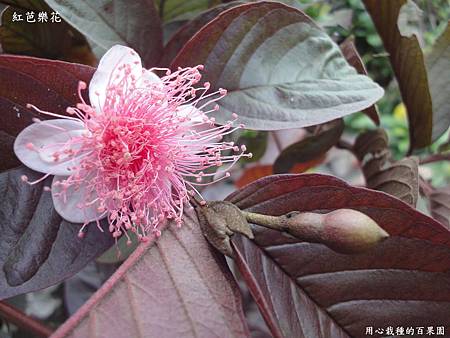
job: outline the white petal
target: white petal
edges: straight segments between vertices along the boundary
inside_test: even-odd
[[[196,123],[203,122],[203,118],[204,114],[199,110],[191,105],[182,105],[178,107],[177,111],[177,115],[180,117],[188,117],[189,119],[188,123],[192,124]]]
[[[158,83],[162,83],[162,80],[154,73],[148,70],[144,69],[142,69],[142,75],[138,80],[136,84],[136,87],[139,88],[144,88],[151,84]]]
[[[79,137],[85,131],[84,124],[80,121],[65,119],[54,119],[43,121],[38,123],[34,123],[23,130],[17,137],[14,143],[14,151],[19,160],[31,169],[44,173],[48,173],[54,175],[71,175],[73,172],[71,168],[78,165],[81,158],[79,154],[75,157],[70,157],[64,154],[64,149],[69,149],[69,145],[65,144],[69,141]],[[52,154],[56,151],[62,155],[56,163]],[[78,145],[70,145],[72,150],[77,150]],[[33,149],[30,149],[29,144],[33,144]]]
[[[108,50],[100,60],[98,67],[91,80],[89,86],[89,94],[91,106],[95,108],[97,112],[101,112],[105,102],[107,89],[111,81],[117,81],[116,76],[118,75],[122,75],[119,68],[124,65],[129,65],[131,68],[131,74],[138,80],[142,75],[142,64],[139,55],[131,48],[119,45],[115,45]]]
[[[209,123],[203,123],[204,113],[196,108],[190,105],[183,105],[178,107],[177,114],[179,117],[188,117],[188,120],[184,124],[191,126],[190,131],[199,133],[213,128]]]
[[[84,181],[80,186],[74,187],[73,185],[68,187],[65,194],[60,195],[61,189],[61,185],[55,184],[56,180],[60,182],[67,178],[62,176],[55,176],[52,185],[52,196],[55,209],[61,217],[70,222],[77,223],[81,223],[90,222],[99,219],[102,214],[97,209],[99,205],[97,201],[88,206],[85,206],[86,203],[92,201],[96,198],[95,192],[89,191],[87,188],[88,180]]]

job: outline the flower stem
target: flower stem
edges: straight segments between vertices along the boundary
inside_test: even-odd
[[[431,194],[434,190],[433,186],[427,181],[421,177],[419,177],[419,187],[422,194],[423,195],[428,198],[429,198]]]
[[[427,157],[420,159],[420,164],[424,164],[437,162],[442,161],[450,161],[450,153],[446,153],[448,154],[434,154]]]
[[[352,144],[349,142],[343,139],[341,139],[337,142],[336,146],[337,148],[342,149],[349,150],[347,151],[353,152],[354,149]]]
[[[22,329],[34,334],[35,335],[41,337],[49,337],[53,332],[52,330],[40,322],[28,316],[24,313],[11,305],[4,302],[0,302],[0,317]]]
[[[248,222],[256,224],[275,230],[281,231],[285,231],[286,230],[286,226],[280,217],[266,215],[255,213],[245,211],[241,211],[243,215],[244,215]]]

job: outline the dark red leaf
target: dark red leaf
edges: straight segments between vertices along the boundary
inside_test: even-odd
[[[361,74],[367,75],[368,74],[365,66],[357,50],[355,44],[354,46],[353,38],[346,38],[340,45],[343,54],[347,61]],[[374,123],[378,126],[380,123],[379,112],[376,104],[364,109],[364,113],[371,118]]]
[[[238,5],[244,3],[241,1],[234,1],[229,3],[216,6],[200,14],[192,20],[188,22],[179,29],[172,37],[167,44],[164,49],[162,58],[160,62],[160,66],[169,66],[170,64],[177,54],[186,43],[190,39],[205,25],[219,14],[224,11],[230,8]]]
[[[112,245],[113,241],[108,232],[102,234],[94,224],[84,240],[80,240],[77,236],[80,225],[64,222],[54,210],[50,194],[43,191],[44,184],[49,185],[48,181],[30,186],[21,181],[21,175],[26,174],[31,180],[42,175],[22,167],[0,173],[0,191],[2,195],[0,206],[0,229],[2,234],[0,245],[0,298],[5,298],[50,286],[70,277]],[[88,82],[95,68],[75,64],[25,57],[0,55],[0,135],[2,159],[0,166],[1,171],[14,167],[19,164],[12,150],[14,138],[20,131],[31,123],[33,117],[47,118],[25,108],[27,103],[31,103],[42,109],[65,115],[66,107],[75,105],[79,100],[77,93],[77,85],[80,80]]]
[[[268,309],[278,321],[284,337],[361,337],[365,335],[365,327],[370,326],[384,328],[388,326],[445,326],[447,331],[450,327],[449,313],[450,309],[450,233],[446,227],[397,199],[384,193],[362,188],[353,187],[334,177],[316,174],[270,176],[259,180],[230,195],[227,200],[248,211],[273,215],[280,215],[296,210],[322,212],[343,208],[351,208],[367,214],[389,233],[390,237],[373,249],[363,254],[351,255],[338,254],[323,245],[303,242],[284,236],[280,233],[253,225],[254,242],[240,236],[232,240],[241,251],[268,304]]]
[[[423,52],[416,35],[404,36],[399,32],[398,19],[399,13],[403,5],[407,4],[408,0],[363,0],[367,10],[371,16],[379,34],[389,55],[390,60],[401,91],[404,104],[407,108],[410,133],[410,146],[411,150],[427,146],[448,128],[448,123],[443,131],[443,123],[437,123],[433,131],[433,124],[438,117],[433,112],[432,98],[430,93],[426,67]]]
[[[0,171],[14,167],[17,163],[12,152],[12,142],[7,141],[9,135],[9,140],[14,137],[24,128],[30,124],[33,117],[46,118],[26,108],[26,103],[31,103],[43,110],[47,110],[59,114],[65,114],[66,108],[75,105],[79,100],[77,93],[77,85],[80,80],[88,83],[95,69],[88,66],[57,61],[53,61],[21,56],[0,55],[0,130],[3,135],[0,139],[6,142],[1,144],[3,155],[7,160],[0,163]]]
[[[235,183],[235,184],[239,189],[250,183],[259,179],[273,174],[273,165],[258,165],[247,169],[245,169],[243,173]],[[310,161],[296,164],[289,172],[294,174],[303,173],[310,169],[315,167],[319,165],[324,161],[326,156],[324,155]]]
[[[235,257],[234,257],[236,265],[240,273],[242,278],[247,285],[248,289],[251,294],[253,298],[257,303],[260,309],[261,314],[269,328],[274,338],[282,338],[283,336],[277,320],[274,315],[273,311],[269,311],[270,307],[266,300],[264,294],[254,276],[251,270],[247,264],[238,247],[232,242],[231,243]]]
[[[6,171],[0,174],[0,193],[2,197],[0,205],[0,299],[8,298],[20,294],[44,288],[65,280],[80,270],[90,261],[99,255],[114,243],[112,237],[107,230],[103,233],[98,230],[95,223],[86,226],[89,230],[84,239],[79,239],[77,235],[81,225],[63,221],[54,209],[50,193],[43,191],[43,187],[51,182],[50,178],[43,182],[32,186],[24,183],[21,179],[21,175],[26,175],[31,179],[38,178],[43,175],[23,167]]]
[[[202,235],[195,213],[186,212],[183,225],[179,230],[174,224],[170,224],[168,229],[163,231],[162,237],[155,242],[150,241],[140,245],[115,273],[79,311],[54,333],[53,337],[87,337],[102,336],[111,338],[130,337],[249,337],[248,329],[245,323],[239,291],[222,255],[210,246]]]
[[[450,186],[434,189],[428,197],[429,199],[431,215],[436,219],[442,223],[450,227]]]
[[[0,42],[3,52],[18,55],[24,55],[82,63],[90,65],[94,65],[97,61],[85,37],[74,28],[64,21],[57,23],[57,27],[50,19],[46,22],[28,22],[25,20],[20,21],[14,20],[16,16],[21,16],[24,20],[30,12],[36,14],[33,20],[38,20],[37,13],[45,12],[49,15],[53,10],[42,0],[12,0],[5,2],[11,4],[3,12],[1,16],[0,37]]]
[[[412,206],[416,206],[419,192],[419,184],[418,159],[414,157],[407,157],[397,161],[393,160],[388,145],[388,135],[384,129],[377,129],[368,131],[359,135],[355,142],[354,151],[361,163],[368,188],[383,191],[398,198]]]
[[[309,162],[314,161],[324,156],[330,148],[334,146],[339,140],[344,130],[344,123],[342,119],[336,119],[320,126],[321,128],[319,133],[311,135],[309,135],[300,141],[289,146],[280,153],[273,166],[273,171],[277,174],[290,172],[296,164],[305,164]]]

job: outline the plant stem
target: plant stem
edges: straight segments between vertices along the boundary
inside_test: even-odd
[[[272,133],[272,134],[275,144],[279,152],[281,153],[283,149],[282,150],[282,145],[280,140],[279,140],[278,136],[274,130]]]
[[[440,161],[449,161],[450,159],[450,153],[446,154],[434,154],[427,157],[422,158],[419,163],[422,164],[432,163]]]
[[[282,338],[283,336],[282,332],[276,319],[274,316],[270,306],[254,275],[250,269],[245,259],[239,249],[235,244],[236,243],[230,242],[233,250],[236,265],[242,277],[246,283],[249,291],[260,311],[262,316],[274,338]]]
[[[432,193],[434,189],[430,183],[425,180],[421,177],[419,177],[419,185],[422,195],[426,196],[424,197],[429,197],[431,193]]]
[[[321,223],[324,215],[311,212],[292,212],[285,215],[277,216],[273,216],[256,213],[241,211],[248,222],[262,226],[266,228],[282,232],[287,233],[301,240],[313,242],[322,242],[320,233],[322,228]]]
[[[24,313],[16,308],[4,302],[0,302],[0,317],[22,329],[34,334],[35,335],[41,337],[49,337],[53,332],[52,330],[43,324],[39,321],[32,318],[28,316]]]
[[[163,18],[164,14],[165,0],[160,0],[159,7],[159,15],[161,19]]]
[[[353,151],[353,145],[349,142],[345,140],[341,139],[337,142],[336,147],[338,148],[347,150],[351,152]]]
[[[280,224],[280,219],[279,217],[266,215],[255,213],[245,211],[241,211],[243,215],[244,215],[248,222],[255,224],[257,224],[271,229],[281,231],[285,231],[286,227],[281,223]]]

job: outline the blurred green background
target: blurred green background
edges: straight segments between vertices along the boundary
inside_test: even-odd
[[[338,42],[350,36],[354,36],[356,46],[371,77],[386,89],[385,95],[378,103],[381,119],[381,126],[387,130],[390,142],[390,147],[394,157],[398,159],[405,156],[409,148],[408,125],[405,106],[401,103],[401,96],[386,52],[369,15],[365,10],[361,0],[332,0],[328,1],[296,0],[295,2],[309,15],[322,24],[326,26],[331,23],[327,28],[330,35]],[[430,50],[432,45],[444,30],[450,17],[450,2],[446,0],[414,0],[422,11],[421,21],[422,41],[422,46],[426,54]],[[450,163],[444,161],[425,165],[422,174],[427,178],[431,179],[433,184],[439,186],[450,183]],[[362,114],[355,114],[346,118],[346,131],[351,134],[357,134],[364,130],[373,128],[373,124],[367,116]],[[422,150],[419,154],[435,151],[449,141],[449,133],[447,132],[428,149]]]

